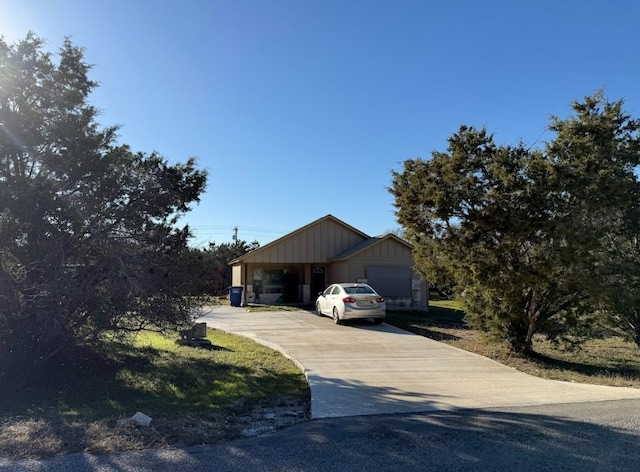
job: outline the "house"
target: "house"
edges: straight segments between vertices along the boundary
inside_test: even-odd
[[[272,242],[231,261],[233,286],[243,287],[242,303],[281,304],[312,304],[319,293],[332,283],[343,282],[366,282],[387,299],[387,307],[393,309],[428,309],[428,289],[426,281],[421,280],[413,268],[412,248],[409,243],[392,234],[376,237],[371,237],[331,215],[327,215]]]

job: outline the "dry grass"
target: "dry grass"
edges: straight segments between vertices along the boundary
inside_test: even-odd
[[[75,452],[110,453],[121,451],[209,444],[244,437],[307,420],[310,415],[310,395],[306,379],[294,363],[280,354],[248,339],[211,330],[208,335],[215,349],[207,350],[177,346],[173,340],[150,335],[139,338],[137,345],[122,345],[115,343],[100,355],[88,353],[39,372],[23,372],[10,379],[3,377],[0,388],[0,457],[19,459],[37,459]],[[153,418],[149,427],[121,423],[139,410]]]
[[[246,405],[198,414],[190,413],[162,416],[153,419],[151,426],[146,428],[134,425],[118,425],[118,418],[89,421],[81,420],[67,421],[56,415],[38,418],[10,417],[4,418],[0,424],[0,457],[19,459],[40,459],[75,452],[87,452],[97,454],[107,454],[116,452],[210,444],[246,437],[309,420],[310,404],[308,399],[280,397],[276,402],[265,401],[258,405]]]
[[[118,427],[115,421],[102,420],[89,422],[83,421],[76,421],[66,422],[58,417],[52,416],[47,418],[31,418],[15,417],[5,418],[0,429],[0,452],[2,456],[18,459],[38,459],[66,453],[83,451],[97,453],[103,453],[161,447],[166,446],[166,442],[157,428]]]
[[[0,382],[0,457],[20,459],[36,459],[74,452],[109,453],[121,451],[208,444],[245,437],[307,420],[310,412],[308,385],[296,366],[282,356],[246,339],[211,331],[210,338],[217,348],[213,352],[174,347],[173,341],[143,338],[134,350],[115,350],[105,364],[96,359],[74,360],[73,365],[61,366],[58,370]],[[467,328],[462,321],[463,314],[454,303],[448,302],[434,307],[429,314],[400,312],[388,313],[388,323],[490,358],[536,376],[558,380],[640,388],[640,354],[636,346],[617,338],[589,341],[580,351],[566,352],[538,338],[535,343],[536,357],[528,358],[510,353],[506,346],[488,341],[478,332]],[[149,414],[154,418],[149,428],[120,425],[118,420],[129,417],[138,410]]]

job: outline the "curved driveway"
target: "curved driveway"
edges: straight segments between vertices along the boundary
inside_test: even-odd
[[[640,399],[640,389],[600,386],[545,380],[525,374],[484,357],[398,329],[387,324],[375,325],[364,322],[345,325],[335,325],[331,319],[317,316],[307,311],[283,312],[248,312],[243,308],[222,307],[208,308],[200,321],[205,321],[209,327],[248,337],[278,350],[298,363],[305,373],[311,388],[311,417],[316,418],[450,410],[462,408],[494,408],[629,399]]]

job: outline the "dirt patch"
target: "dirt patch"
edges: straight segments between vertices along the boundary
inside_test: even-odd
[[[15,459],[40,459],[77,452],[87,452],[95,454],[107,454],[117,452],[148,449],[171,448],[213,444],[263,434],[310,420],[310,400],[293,398],[252,406],[239,404],[220,412],[183,415],[179,417],[153,417],[150,427],[142,427],[134,424],[124,425],[118,424],[122,417],[84,423],[58,418],[40,418],[14,417],[6,419],[0,426],[0,457]]]

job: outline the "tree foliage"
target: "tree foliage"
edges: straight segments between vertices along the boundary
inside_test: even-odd
[[[610,274],[629,258],[623,255],[604,264],[605,249],[614,236],[625,242],[638,228],[628,221],[633,208],[637,208],[638,180],[634,172],[640,155],[638,122],[622,112],[622,102],[610,103],[599,93],[573,104],[574,115],[566,119],[553,118],[550,127],[556,137],[542,149],[531,149],[520,143],[513,146],[498,145],[486,130],[463,126],[450,138],[446,152],[434,152],[430,160],[414,159],[406,161],[402,172],[394,172],[391,191],[395,198],[396,215],[414,244],[417,268],[426,278],[436,281],[454,281],[466,306],[469,322],[474,326],[508,341],[512,349],[519,352],[531,352],[534,333],[541,333],[555,341],[587,334],[594,306],[604,302],[612,285]]]
[[[43,41],[30,33],[25,39],[12,45],[0,41],[0,357],[9,358],[47,359],[61,351],[96,340],[106,331],[119,333],[138,330],[151,324],[159,329],[188,322],[191,302],[182,296],[189,282],[180,265],[180,256],[187,250],[188,228],[176,228],[177,219],[197,201],[206,184],[206,174],[196,169],[194,158],[183,164],[171,165],[157,154],[148,155],[132,152],[128,146],[116,144],[117,127],[101,128],[96,121],[98,110],[87,101],[97,84],[88,78],[90,67],[84,60],[82,50],[66,40],[59,52],[59,60],[43,49]]]
[[[259,243],[256,241],[249,243],[243,240],[239,240],[232,243],[220,243],[210,242],[208,248],[200,249],[192,249],[192,256],[195,258],[194,265],[192,289],[197,294],[222,295],[229,292],[228,290],[232,283],[232,269],[230,265],[231,261],[247,253],[260,247]]]
[[[605,318],[604,322],[605,326],[633,342],[640,348],[640,242],[636,233],[635,237],[627,238],[619,238],[612,240],[606,250],[606,256],[610,259],[605,263],[604,280],[606,297],[601,305]]]

